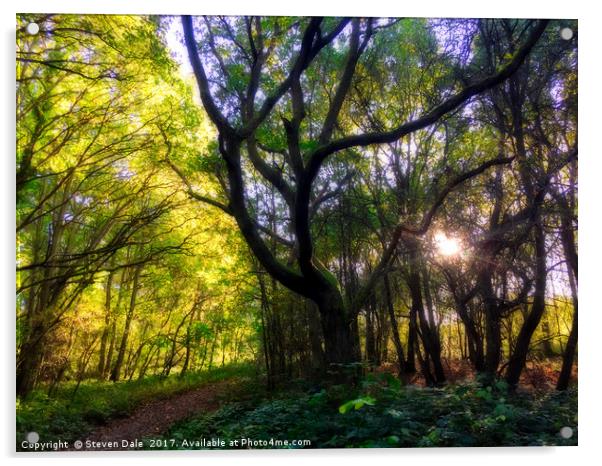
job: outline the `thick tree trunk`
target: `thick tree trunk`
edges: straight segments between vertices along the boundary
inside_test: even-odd
[[[328,371],[329,370],[336,374],[335,378],[342,376],[345,378],[342,365],[349,364],[355,362],[353,341],[350,322],[340,294],[332,292],[327,292],[321,298],[318,304],[325,344],[325,357]]]
[[[18,395],[23,397],[33,390],[44,356],[44,340],[48,331],[49,325],[57,300],[66,287],[67,279],[52,279],[55,272],[54,267],[43,267],[42,275],[43,279],[39,286],[32,287],[29,300],[25,326],[21,329],[23,341],[18,356],[16,372],[16,390]],[[51,232],[45,240],[47,244],[47,250],[45,256],[45,260],[51,263],[62,241],[65,229],[63,219],[68,203],[64,202],[58,210],[54,212],[51,225]],[[66,202],[67,189],[65,189],[62,200]],[[41,252],[36,250],[33,254],[37,256]],[[67,188],[71,183],[70,178],[66,184]]]
[[[16,392],[19,397],[24,397],[32,391],[35,386],[40,366],[42,362],[43,344],[43,339],[44,329],[33,328],[29,333],[27,342],[21,346],[16,371]]]

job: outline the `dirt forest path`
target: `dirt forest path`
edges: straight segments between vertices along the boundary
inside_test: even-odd
[[[124,440],[131,442],[136,440],[141,441],[146,437],[157,436],[165,432],[175,423],[198,413],[214,411],[219,408],[223,399],[223,394],[231,391],[238,379],[228,379],[223,381],[206,383],[199,387],[167,398],[149,401],[144,403],[135,409],[129,417],[112,420],[106,425],[100,427],[93,431],[82,440],[84,444],[82,450],[117,450],[128,449],[121,446]],[[85,444],[86,440],[104,444],[104,446],[93,448],[86,448]],[[117,442],[119,447],[112,446],[108,447],[107,442]]]

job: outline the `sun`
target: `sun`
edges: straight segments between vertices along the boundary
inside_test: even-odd
[[[461,242],[457,238],[449,237],[444,233],[440,232],[435,235],[435,241],[439,254],[448,257],[457,255],[462,251]]]

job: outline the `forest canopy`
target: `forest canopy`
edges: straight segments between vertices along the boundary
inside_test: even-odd
[[[545,382],[565,391],[576,368],[577,328],[577,21],[559,20],[289,17],[175,17],[88,15],[17,15],[17,395],[25,397],[41,387],[51,393],[67,382],[139,380],[155,375],[185,374],[241,362],[253,364],[272,390],[293,377],[329,383],[353,383],[367,371],[389,371],[404,384],[439,386],[471,373],[487,384],[502,378],[510,389],[529,384],[536,369],[553,373]],[[31,35],[26,26],[35,21],[40,31]]]

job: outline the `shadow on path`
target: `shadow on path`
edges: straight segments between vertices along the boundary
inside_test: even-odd
[[[146,437],[158,436],[166,431],[175,423],[198,413],[214,411],[219,408],[224,399],[224,394],[228,393],[238,381],[236,378],[222,381],[208,383],[194,389],[163,399],[149,401],[136,408],[129,417],[112,420],[108,424],[98,428],[82,439],[84,446],[83,450],[128,450],[132,448],[121,446],[124,440],[129,442],[140,441]],[[85,448],[85,440],[106,444],[97,448]],[[114,442],[112,446],[107,445],[108,442]]]

